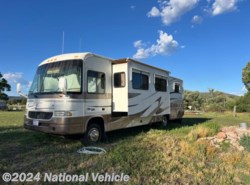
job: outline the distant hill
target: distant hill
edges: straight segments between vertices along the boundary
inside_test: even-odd
[[[232,110],[236,103],[240,98],[240,96],[235,95],[218,91],[212,89],[208,92],[206,92],[190,91],[186,90],[184,96],[185,108],[188,109],[196,110],[211,111],[219,111]]]
[[[215,91],[215,93],[222,94],[230,98],[234,98],[232,99],[236,98],[240,97],[240,96],[227,93],[226,93],[219,91]],[[201,95],[202,96],[206,97],[207,96],[211,96],[211,93],[209,92],[199,92]]]

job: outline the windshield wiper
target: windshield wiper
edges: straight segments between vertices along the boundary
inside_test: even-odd
[[[49,94],[55,94],[59,96],[59,97],[63,97],[62,96],[61,94],[63,93],[59,91],[52,91],[50,92],[46,92]]]
[[[29,91],[28,95],[32,95],[36,98],[38,98],[37,94],[33,92]]]

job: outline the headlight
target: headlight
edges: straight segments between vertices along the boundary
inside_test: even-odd
[[[55,111],[54,114],[54,116],[58,117],[71,116],[72,116],[72,112],[68,111]]]

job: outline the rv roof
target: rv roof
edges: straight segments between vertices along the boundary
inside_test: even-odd
[[[153,68],[158,70],[163,71],[169,74],[170,74],[170,71],[165,70],[160,68],[143,63],[130,58],[124,58],[115,60],[92,53],[88,52],[84,52],[82,53],[72,53],[57,55],[49,58],[40,63],[39,66],[43,65],[43,64],[55,62],[59,61],[68,60],[77,59],[81,59],[83,60],[87,58],[92,56],[96,56],[102,58],[107,59],[111,61],[115,64],[116,63],[125,63],[132,62],[136,63]]]
[[[92,56],[96,56],[102,58],[108,59],[109,60],[113,60],[93,53],[88,52],[84,52],[82,53],[72,53],[57,55],[49,58],[40,63],[39,66],[44,64],[54,62],[66,60],[78,59],[82,59],[83,60],[87,58]]]
[[[135,60],[130,58],[121,58],[123,59],[112,60],[112,63],[116,64],[123,63],[134,62],[142,65],[147,66],[151,68],[152,68],[166,72],[169,74],[170,74],[170,71],[165,70],[157,67],[146,64]]]
[[[175,80],[183,82],[183,80],[182,79],[171,76],[169,77]]]

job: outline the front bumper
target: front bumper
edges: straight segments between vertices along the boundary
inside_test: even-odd
[[[85,125],[83,117],[76,117],[58,118],[53,118],[49,120],[36,120],[38,121],[38,125],[33,125],[33,119],[26,118],[26,116],[24,116],[24,128],[31,130],[38,131],[46,133],[61,135],[80,134],[84,133],[85,131]]]

